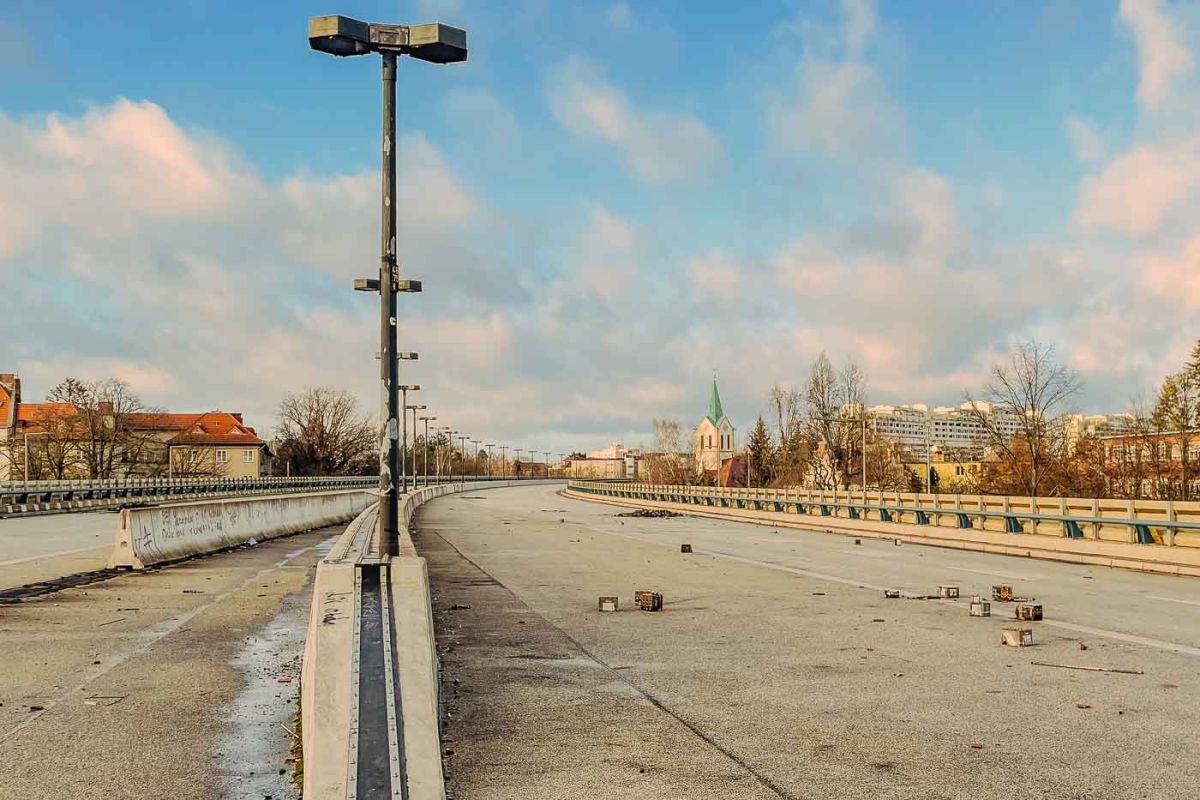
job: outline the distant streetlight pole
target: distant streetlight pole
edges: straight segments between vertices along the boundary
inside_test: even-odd
[[[487,449],[488,468],[487,475],[489,478],[493,477],[493,450],[498,446],[494,443],[490,443],[486,445]]]
[[[507,454],[508,446],[501,446],[502,456],[500,468],[501,478],[507,478]]]
[[[424,486],[429,484],[428,458],[429,448],[429,421],[436,421],[437,416],[423,416],[419,418],[424,422],[423,468]]]
[[[466,452],[465,445],[468,439],[464,434],[459,436],[462,468],[462,481],[465,486],[466,472]]]
[[[521,480],[520,463],[520,454],[525,448],[515,448],[514,475],[516,480]]]
[[[396,214],[396,72],[398,56],[403,55],[434,63],[463,62],[467,56],[466,32],[439,23],[413,26],[362,22],[342,15],[310,18],[308,35],[310,48],[337,56],[354,56],[375,52],[382,56],[383,111],[382,142],[381,254],[378,278],[356,279],[354,289],[364,291],[375,291],[380,293],[380,347],[381,415],[384,421],[381,432],[380,471],[379,556],[384,557],[398,553],[397,416],[399,412],[396,391],[399,382],[397,358],[397,292],[420,292],[421,281],[400,280],[397,259]]]
[[[411,469],[412,475],[412,483],[415,490],[417,483],[417,467],[416,450],[418,425],[417,424],[417,410],[426,410],[428,406],[415,404],[406,406],[407,411],[411,411],[412,417],[412,465]]]
[[[401,493],[408,491],[406,452],[407,448],[407,413],[400,413],[401,430],[400,441],[400,461]],[[414,384],[401,384],[396,387],[400,393],[400,409],[407,409],[407,392],[412,391],[419,391],[421,386]]]

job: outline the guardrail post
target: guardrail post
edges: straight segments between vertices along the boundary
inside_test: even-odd
[[[1172,526],[1165,528],[1164,542],[1165,546],[1174,546],[1176,529]],[[1167,515],[1168,513],[1168,521],[1173,522],[1177,522],[1177,515],[1174,500],[1168,502]]]

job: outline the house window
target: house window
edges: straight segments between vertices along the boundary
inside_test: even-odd
[[[228,452],[223,449],[219,449],[215,451],[215,462],[218,464],[223,464],[227,463],[228,459]]]
[[[250,463],[254,461],[254,451],[248,449],[243,451],[243,462]]]

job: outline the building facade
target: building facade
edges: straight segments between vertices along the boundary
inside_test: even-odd
[[[924,457],[926,449],[932,447],[945,452],[978,455],[990,444],[987,429],[971,410],[970,403],[963,403],[958,408],[944,407],[930,408],[923,404],[893,406],[881,405],[867,409],[869,423],[879,436],[900,444],[910,456]],[[1021,419],[1016,415],[995,411],[986,403],[977,402],[975,406],[988,417],[997,430],[1008,439],[1016,436],[1022,429]]]
[[[115,478],[213,476],[237,478],[256,478],[272,474],[272,456],[268,444],[243,422],[241,413],[218,411],[187,413],[132,412],[119,416],[102,408],[87,416],[69,403],[27,402],[21,396],[20,376],[0,373],[0,480],[81,479],[95,473]],[[96,452],[104,453],[105,470],[96,472]]]

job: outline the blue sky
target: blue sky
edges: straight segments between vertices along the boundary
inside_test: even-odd
[[[124,376],[152,403],[178,409],[239,408],[267,430],[281,393],[315,383],[343,384],[371,404],[372,307],[346,285],[375,261],[379,86],[377,58],[335,60],[307,49],[306,17],[324,12],[399,22],[438,19],[470,29],[471,61],[446,68],[403,61],[400,86],[402,251],[408,273],[426,281],[426,294],[406,301],[408,344],[424,356],[410,376],[446,421],[481,435],[562,450],[644,440],[651,416],[700,417],[711,370],[720,370],[727,410],[746,428],[773,382],[799,383],[819,351],[865,365],[874,402],[957,403],[1013,341],[1032,335],[1053,342],[1087,382],[1080,410],[1120,410],[1175,368],[1197,335],[1200,176],[1194,66],[1200,10],[1195,2],[1067,0],[1043,3],[826,1],[721,3],[427,0],[409,3],[66,2],[13,0],[0,15],[0,269],[13,307],[1,323],[0,358],[37,397],[65,374]]]

